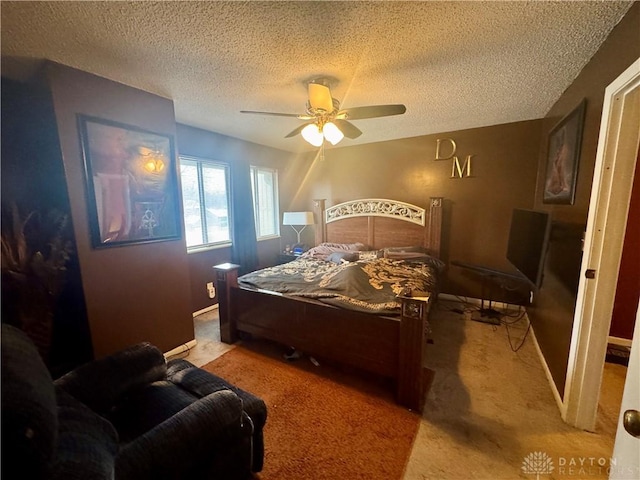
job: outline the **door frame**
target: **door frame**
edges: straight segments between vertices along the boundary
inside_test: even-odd
[[[574,318],[562,412],[562,417],[566,423],[585,430],[594,431],[604,363],[621,257],[640,137],[640,57],[606,88],[585,237],[584,250]],[[595,278],[588,279],[584,276],[587,270],[595,270]]]

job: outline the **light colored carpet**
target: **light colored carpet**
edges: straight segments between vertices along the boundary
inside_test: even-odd
[[[521,321],[508,328],[510,339],[505,325],[497,326],[471,321],[471,315],[452,312],[452,308],[464,308],[461,304],[441,300],[433,311],[432,320],[434,344],[429,347],[428,364],[436,373],[403,478],[409,480],[442,479],[536,479],[536,474],[523,472],[523,460],[534,452],[544,454],[553,468],[550,474],[541,474],[539,479],[592,479],[607,478],[606,468],[598,466],[599,459],[609,459],[612,450],[626,368],[619,365],[606,364],[596,433],[585,432],[566,425],[562,420],[531,337],[527,337],[518,352],[513,352],[511,346],[518,347],[524,335],[527,325]],[[216,310],[197,317],[194,322],[198,344],[186,358],[195,364],[204,365],[232,347],[220,343]]]
[[[609,460],[613,446],[615,424],[599,422],[597,433],[584,432],[568,426],[562,420],[531,337],[527,337],[521,348],[515,353],[510,347],[519,345],[526,331],[526,320],[518,322],[508,328],[504,325],[496,326],[471,321],[468,316],[445,311],[455,305],[440,301],[433,323],[435,343],[429,356],[429,366],[437,372],[426,403],[425,411],[404,478],[408,480],[427,479],[491,479],[536,478],[531,469],[523,470],[523,459],[536,452],[551,460],[550,467],[540,478],[608,478],[607,470],[598,465],[599,459]],[[620,402],[618,393],[618,404],[606,407],[607,415],[617,417]]]

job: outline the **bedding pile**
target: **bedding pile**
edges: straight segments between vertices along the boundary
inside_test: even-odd
[[[323,244],[310,250],[294,261],[249,273],[237,278],[240,287],[268,290],[288,295],[316,299],[324,303],[347,309],[377,314],[399,314],[401,304],[397,297],[407,291],[435,292],[437,287],[437,278],[442,262],[422,252],[406,250],[406,256],[394,257],[390,254],[401,252],[371,251],[355,250],[364,246],[358,244]]]

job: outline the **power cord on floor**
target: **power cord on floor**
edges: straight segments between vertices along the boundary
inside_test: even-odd
[[[508,340],[510,347],[513,352],[517,352],[521,349],[525,342],[531,328],[530,322],[528,322],[527,329],[519,345],[514,346],[513,341],[511,337],[510,327],[522,321],[526,314],[526,311],[520,304],[517,311],[512,314],[507,310],[502,316],[501,320],[501,324],[505,326]],[[505,317],[513,319],[514,320],[505,320]]]
[[[465,297],[454,295],[455,299],[438,299],[438,306],[443,309],[443,310],[461,314],[470,313],[481,309],[476,305],[471,302]],[[452,303],[461,304],[465,307],[463,309],[457,308],[448,308],[443,306],[441,302],[447,302]]]
[[[506,331],[507,331],[507,335],[510,347],[513,352],[518,352],[525,342],[531,328],[531,326],[530,322],[529,322],[526,330],[521,342],[520,343],[517,347],[514,347],[510,334],[509,327],[510,324],[505,323]]]
[[[499,324],[492,324],[493,331],[497,331],[499,325],[504,325],[506,329],[508,342],[511,350],[516,353],[522,348],[529,334],[531,327],[530,321],[528,322],[527,329],[522,339],[516,346],[511,336],[510,327],[522,321],[526,314],[526,311],[520,304],[517,310],[511,314],[509,310],[501,314]],[[466,313],[471,314],[482,310],[479,306],[474,304],[465,297],[454,295],[455,299],[438,299],[438,306],[446,311],[456,313],[463,315]],[[461,304],[464,308],[449,307],[445,307],[442,302],[456,303]]]
[[[181,346],[184,348],[180,351],[173,354],[165,358],[166,362],[167,361],[179,358],[186,358],[190,353],[192,349],[193,348],[187,345],[189,344],[185,344]]]

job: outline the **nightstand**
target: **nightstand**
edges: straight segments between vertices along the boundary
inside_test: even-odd
[[[278,255],[277,262],[278,264],[282,264],[287,263],[294,260],[300,256],[285,253],[281,253],[279,254]]]

